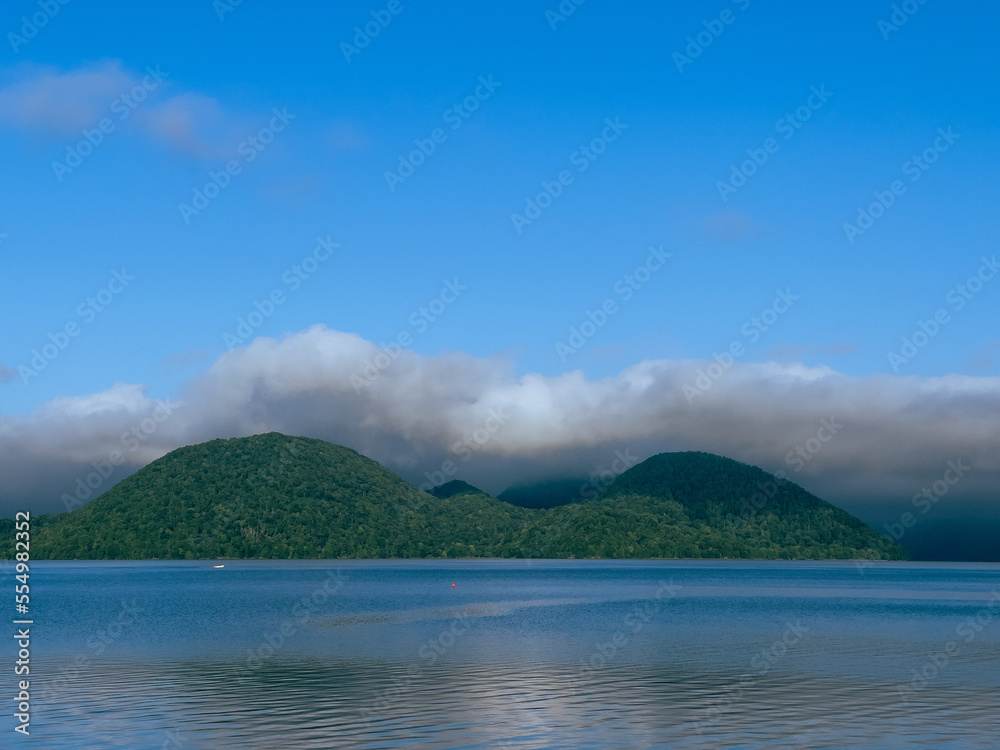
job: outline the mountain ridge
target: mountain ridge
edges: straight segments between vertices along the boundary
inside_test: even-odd
[[[628,558],[729,557],[755,559],[908,559],[904,550],[857,519],[788,481],[728,458],[697,452],[659,454],[624,471],[597,498],[546,509],[523,508],[489,496],[460,480],[438,497],[418,489],[384,467],[350,448],[314,439],[271,432],[244,438],[220,439],[176,449],[146,466],[76,511],[33,520],[32,559],[379,558],[471,557],[571,557]],[[753,514],[737,515],[754,484],[770,478],[777,488]],[[0,534],[13,540],[13,521],[5,518]]]

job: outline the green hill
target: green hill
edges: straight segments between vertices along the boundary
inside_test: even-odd
[[[138,471],[80,509],[34,526],[31,549],[35,559],[117,559],[246,557],[279,558],[344,557],[438,557],[500,554],[520,528],[521,510],[484,496],[465,495],[441,500],[421,492],[384,467],[350,449],[317,440],[272,433],[245,438],[217,440],[178,449]]]
[[[422,492],[376,462],[348,448],[313,439],[271,433],[180,448],[146,466],[76,512],[32,519],[32,559],[346,558],[469,557],[577,557],[634,558],[720,557],[783,559],[907,559],[904,550],[857,519],[789,482],[781,482],[759,469],[707,453],[662,453],[626,471],[597,499],[546,509],[522,508],[485,495],[469,484],[452,482],[435,489],[442,497]],[[0,522],[5,555],[12,554],[13,520]]]
[[[675,452],[655,455],[621,474],[606,490],[605,499],[644,497],[676,502],[691,526],[699,530],[698,541],[699,556],[826,559],[859,558],[905,560],[909,557],[900,545],[877,532],[859,519],[810,493],[787,479],[781,479],[757,467],[706,452]]]

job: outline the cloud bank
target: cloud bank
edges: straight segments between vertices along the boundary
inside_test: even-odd
[[[516,375],[511,361],[452,354],[425,357],[405,349],[388,353],[356,335],[316,326],[280,340],[261,338],[221,356],[175,400],[154,398],[141,385],[117,384],[102,393],[58,398],[29,415],[0,417],[0,503],[6,516],[26,507],[41,513],[66,509],[68,496],[80,504],[146,463],[183,444],[270,431],[320,438],[355,448],[418,484],[460,477],[494,493],[518,482],[572,476],[595,476],[608,469],[619,450],[642,459],[665,450],[706,450],[786,473],[794,481],[853,512],[892,516],[923,488],[940,479],[954,460],[971,467],[941,501],[942,515],[999,517],[1000,455],[1000,378],[951,375],[935,378],[887,376],[849,377],[829,368],[777,363],[736,363],[720,374],[710,361],[644,360],[610,378],[591,380],[578,371],[555,376]]]

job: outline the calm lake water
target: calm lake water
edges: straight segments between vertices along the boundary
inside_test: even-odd
[[[1000,565],[707,562],[504,561],[280,562],[227,561],[221,571],[204,562],[32,563],[32,717],[30,741],[19,738],[7,709],[0,747],[69,748],[596,748],[994,748],[1000,746]],[[5,706],[16,695],[10,668],[4,665]],[[7,666],[16,659],[12,638],[1,649]]]

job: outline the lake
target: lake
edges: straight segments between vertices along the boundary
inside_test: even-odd
[[[1000,565],[976,564],[666,561],[226,561],[222,570],[208,562],[32,563],[31,738],[17,736],[9,710],[0,746],[44,748],[595,748],[988,748],[1000,741]],[[16,694],[11,668],[4,666],[7,707]],[[13,666],[17,647],[7,637],[3,657]],[[9,569],[3,583],[14,588]]]

